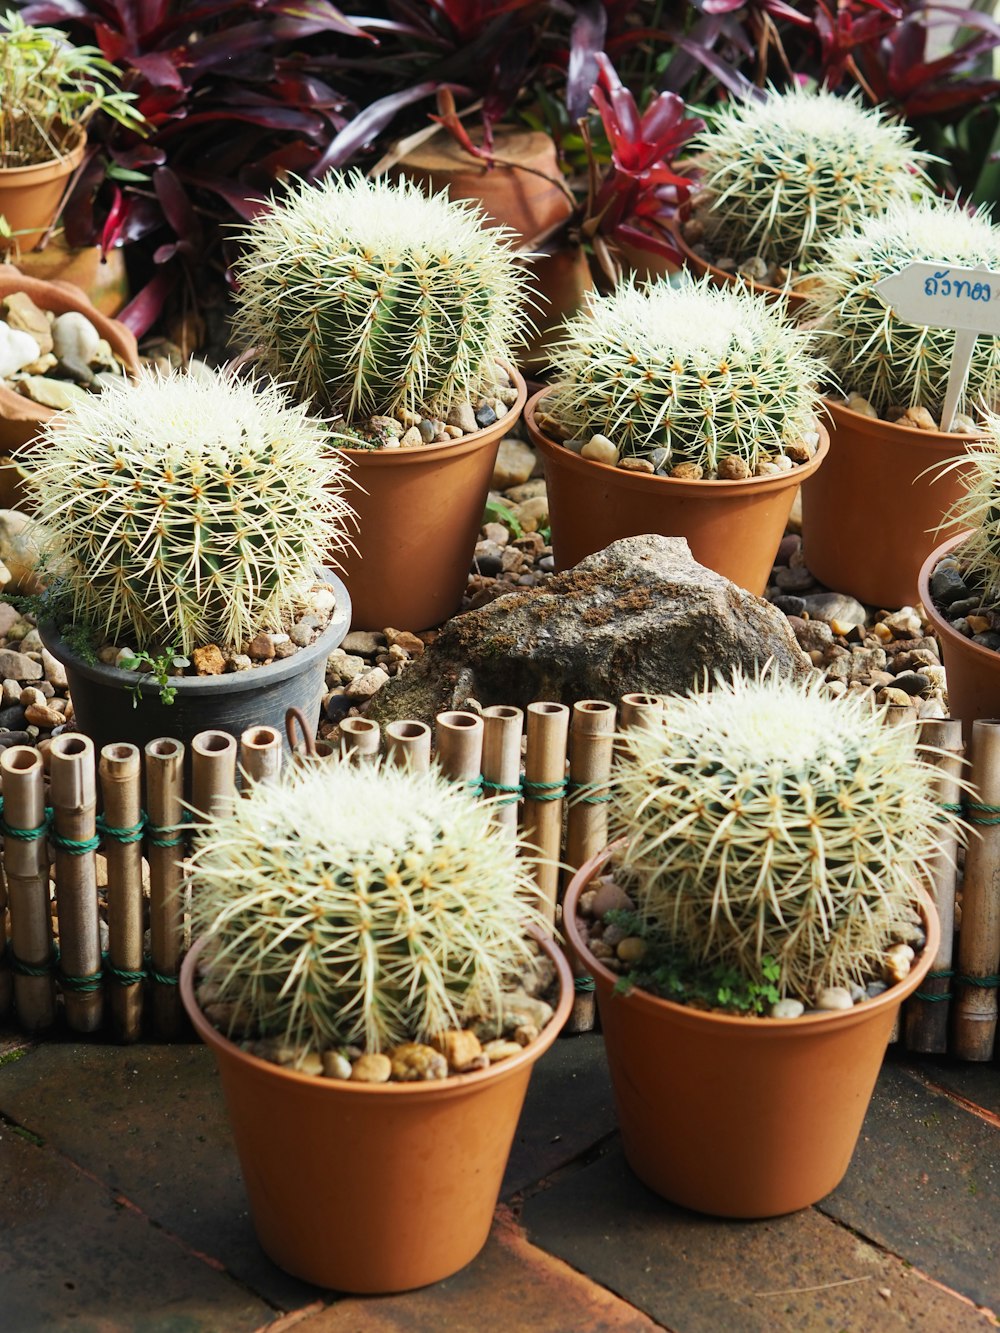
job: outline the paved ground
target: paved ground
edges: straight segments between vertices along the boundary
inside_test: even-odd
[[[254,1241],[210,1055],[197,1045],[119,1047],[66,1041],[27,1046],[0,1029],[0,1333],[116,1333],[121,1330],[191,1333],[296,1329],[298,1333],[509,1333],[597,1333],[665,1328],[677,1333],[755,1333],[759,1330],[962,1333],[997,1327],[1000,1291],[1000,1068],[888,1057],[850,1174],[838,1190],[816,1207],[774,1222],[732,1223],[703,1218],[660,1201],[635,1180],[621,1157],[600,1037],[563,1038],[536,1068],[489,1243],[479,1258],[458,1276],[421,1291],[387,1298],[340,1297],[290,1279],[268,1262]]]

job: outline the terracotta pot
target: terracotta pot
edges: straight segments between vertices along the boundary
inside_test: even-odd
[[[555,568],[565,569],[621,538],[649,533],[686,538],[696,560],[759,596],[764,592],[799,484],[819,468],[828,452],[828,438],[821,426],[819,447],[810,462],[785,473],[737,481],[687,481],[632,472],[585,459],[540,432],[535,420],[545,390],[528,401],[524,414],[530,437],[541,455],[546,479]]]
[[[811,1205],[837,1187],[849,1165],[900,1004],[919,986],[935,958],[940,934],[937,914],[928,902],[923,909],[928,942],[907,981],[850,1010],[789,1020],[755,1019],[693,1009],[634,990],[625,995],[614,992],[619,978],[589,953],[576,921],[578,898],[611,854],[606,848],[577,872],[565,894],[563,929],[583,972],[593,974],[625,1155],[632,1169],[647,1186],[674,1203],[716,1216],[754,1218],[780,1215]]]
[[[348,496],[359,521],[355,549],[337,557],[354,606],[354,629],[382,630],[387,627],[417,631],[440,625],[458,610],[465,589],[500,442],[522,411],[527,392],[524,380],[513,367],[506,366],[519,397],[511,410],[492,426],[453,443],[387,450],[342,449],[352,464],[351,476],[358,486]]]
[[[70,311],[80,312],[90,320],[133,376],[139,371],[138,350],[135,337],[126,326],[100,313],[77,286],[61,281],[46,281],[23,274],[14,266],[0,265],[0,300],[15,291],[24,291],[41,309],[60,314]],[[43,425],[56,415],[52,409],[40,405],[0,383],[0,508],[20,507],[24,497],[17,469],[10,461],[11,452],[30,443]]]
[[[451,199],[477,199],[491,221],[509,226],[523,243],[532,246],[546,238],[568,219],[573,210],[569,199],[556,182],[562,179],[556,148],[551,136],[539,131],[496,128],[493,149],[498,159],[520,163],[531,170],[505,165],[488,166],[471,158],[449,135],[438,134],[409,151],[394,168],[395,173],[418,183],[433,193],[447,188]],[[472,132],[473,141],[481,144],[481,135]]]
[[[263,1249],[283,1270],[322,1287],[357,1293],[387,1293],[423,1286],[451,1275],[473,1259],[487,1239],[504,1171],[534,1062],[550,1047],[570,1013],[574,986],[567,962],[550,940],[541,944],[556,966],[561,986],[555,1018],[523,1053],[488,1069],[433,1082],[368,1084],[308,1077],[253,1057],[222,1036],[203,1016],[193,992],[198,943],[188,955],[181,969],[181,996],[195,1029],[215,1055],[256,1231]]]
[[[969,534],[962,532],[939,545],[927,557],[918,574],[918,596],[929,621],[941,644],[943,662],[947,676],[949,715],[961,720],[967,747],[971,741],[972,723],[978,719],[1000,717],[1000,653],[977,643],[955,630],[934,604],[930,591],[930,580],[939,561],[947,555],[956,553]]]
[[[721,287],[735,286],[739,280],[736,275],[721,269],[702,258],[694,252],[684,237],[682,222],[678,220],[674,229],[674,238],[684,257],[684,264],[696,277],[703,277],[706,273],[711,274],[714,284]],[[788,316],[793,316],[805,307],[807,299],[805,295],[749,280],[746,280],[748,286],[753,290],[764,295],[771,301],[786,301]]]
[[[255,725],[270,725],[284,734],[287,709],[299,708],[315,730],[325,689],[325,661],[346,636],[351,620],[351,603],[346,587],[332,570],[322,570],[322,578],[333,587],[336,597],[335,614],[317,640],[289,657],[251,670],[212,676],[183,676],[172,681],[178,689],[173,704],[161,703],[158,685],[150,676],[86,660],[60,636],[51,622],[38,626],[45,648],[65,667],[74,708],[74,727],[91,738],[97,751],[112,742],[129,742],[143,749],[150,740],[168,736],[189,743],[201,730],[224,730],[238,740],[243,731]],[[139,684],[141,700],[133,707],[132,690]]]
[[[550,346],[558,335],[561,324],[579,310],[587,293],[594,288],[589,258],[580,245],[558,245],[544,248],[533,256],[529,268],[533,290],[540,304],[531,314],[538,330],[529,334],[527,345],[518,352],[519,365],[532,368],[546,368],[550,361]]]
[[[641,280],[646,281],[667,277],[679,271],[681,265],[668,259],[656,251],[637,245],[615,240],[614,247],[620,258],[625,273],[631,273]],[[669,238],[663,238],[673,240],[673,227]]]
[[[940,465],[960,454],[975,437],[918,430],[867,417],[827,399],[826,407],[832,422],[829,457],[821,473],[803,484],[802,501],[803,556],[810,572],[825,585],[884,610],[915,604],[920,565],[942,536],[941,524],[946,511],[964,494],[958,469],[942,474]]]
[[[75,249],[68,247],[61,232],[56,232],[44,248],[20,254],[16,266],[26,276],[46,281],[62,281],[80,288],[98,311],[113,318],[129,300],[129,287],[123,248],[115,248],[103,254],[100,246],[88,246]]]
[[[64,157],[31,166],[0,168],[0,212],[16,235],[14,239],[21,252],[29,251],[56,219],[69,178],[82,161],[86,145],[86,136],[81,132],[75,145]]]

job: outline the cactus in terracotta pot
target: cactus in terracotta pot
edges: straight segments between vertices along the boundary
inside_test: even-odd
[[[147,372],[133,385],[81,398],[45,428],[26,456],[28,483],[37,516],[48,533],[45,552],[73,621],[111,637],[126,629],[137,648],[177,646],[183,653],[208,642],[234,650],[260,630],[281,628],[282,616],[298,604],[321,568],[346,543],[349,507],[343,496],[344,463],[328,441],[328,429],[271,383],[234,382],[220,373],[205,381],[181,373],[163,378]]]
[[[922,408],[935,420],[940,417],[955,343],[955,330],[908,323],[881,302],[872,289],[875,283],[918,261],[997,271],[1000,267],[1000,231],[984,208],[970,214],[959,202],[935,201],[897,205],[882,216],[869,218],[854,229],[825,241],[808,304],[828,336],[823,346],[831,367],[846,390],[862,395],[881,416],[890,407]],[[1000,397],[1000,337],[984,333],[977,338],[960,408],[995,407]]]
[[[624,754],[612,778],[612,828],[626,839],[620,861],[641,915],[687,957],[729,966],[760,987],[775,977],[782,992],[809,1001],[824,986],[845,986],[880,974],[887,950],[912,928],[929,858],[938,846],[944,813],[935,799],[935,769],[920,755],[912,728],[887,726],[867,698],[829,696],[819,675],[797,684],[765,672],[755,679],[737,675],[671,701],[661,721],[626,734]]]
[[[496,361],[507,357],[525,325],[526,270],[516,262],[509,229],[481,227],[482,216],[472,203],[423,194],[413,183],[368,179],[356,173],[343,176],[331,174],[318,184],[301,183],[287,198],[256,215],[244,238],[245,250],[237,269],[236,335],[272,374],[293,383],[299,396],[349,419],[403,412],[442,417],[454,401],[473,398],[496,382]]]
[[[869,215],[881,214],[895,203],[928,195],[929,184],[922,167],[928,156],[918,151],[906,125],[892,121],[882,109],[863,106],[860,94],[844,97],[822,89],[806,91],[794,83],[786,92],[773,91],[765,100],[732,99],[714,111],[711,123],[693,143],[704,186],[698,214],[707,241],[717,255],[758,256],[767,264],[810,268],[823,241]]]
[[[491,806],[437,773],[353,763],[345,758],[294,771],[278,786],[256,786],[229,811],[214,816],[200,832],[189,868],[196,931],[206,936],[206,977],[223,1002],[234,1002],[261,1034],[276,1036],[307,1052],[357,1042],[373,1054],[404,1041],[422,1041],[474,1019],[497,1013],[503,983],[532,963],[532,947],[524,933],[527,922],[541,923],[531,865],[505,831],[491,822]]]
[[[951,558],[959,563],[968,592],[981,598],[981,609],[995,613],[1000,611],[1000,416],[986,412],[983,421],[985,437],[968,445],[965,453],[955,460],[954,465],[962,463],[958,478],[963,492],[942,523],[942,527],[951,525],[969,532]]]
[[[787,323],[782,310],[742,285],[721,290],[708,279],[675,287],[663,280],[640,285],[628,279],[608,296],[591,296],[589,309],[566,322],[561,339],[550,349],[554,375],[543,411],[565,437],[586,441],[596,433],[613,442],[620,457],[652,460],[658,472],[692,477],[747,476],[775,465],[775,460],[792,453],[803,462],[802,441],[810,436],[815,448],[816,383],[825,369],[810,351],[810,336]]]

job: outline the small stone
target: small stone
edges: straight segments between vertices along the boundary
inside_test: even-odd
[[[0,321],[0,379],[7,379],[29,364],[37,360],[40,354],[39,344],[30,334]]]
[[[926,408],[921,406],[911,406],[905,411],[898,424],[919,430],[936,432],[940,429],[938,423]]]
[[[747,461],[738,455],[727,455],[719,461],[717,469],[717,476],[719,480],[742,480],[748,478],[751,474],[751,469]]]
[[[879,706],[898,707],[913,707],[913,699],[906,691],[892,687],[880,689],[877,696],[877,702]]]
[[[866,984],[865,990],[867,999],[874,999],[883,994],[887,991],[888,987],[887,982],[874,980]]]
[[[857,393],[850,393],[847,398],[846,405],[849,409],[864,416],[872,418],[878,418],[878,413],[868,399]]]
[[[968,588],[958,569],[953,566],[939,563],[932,574],[929,583],[931,595],[936,604],[943,607],[948,607],[968,597]]]
[[[421,419],[421,414],[404,407],[399,409],[397,416],[404,430],[414,426],[419,427]]]
[[[425,651],[425,646],[422,640],[416,635],[408,631],[399,630],[389,627],[385,631],[385,640],[390,647],[397,646],[402,648],[412,657],[420,656]]]
[[[24,716],[27,723],[47,729],[60,725],[65,719],[60,711],[42,704],[32,704],[24,709]]]
[[[368,699],[374,696],[390,679],[389,674],[381,667],[377,666],[356,677],[346,686],[346,694],[348,698],[355,700]]]
[[[784,998],[771,1005],[770,1016],[777,1019],[796,1019],[802,1016],[805,1010],[804,1004],[799,1000],[792,998]]]
[[[989,632],[992,627],[990,619],[986,616],[979,614],[971,614],[967,616],[967,621],[970,629],[974,635],[981,635]]]
[[[835,620],[842,624],[863,626],[866,622],[866,615],[864,606],[854,598],[840,593],[830,592],[810,595],[804,598],[806,609],[812,617],[829,622]]]
[[[894,688],[901,689],[911,696],[915,696],[921,694],[928,688],[930,683],[925,675],[912,671],[903,671],[896,674],[894,678]]]
[[[68,311],[57,316],[53,322],[51,330],[53,347],[54,352],[61,362],[73,361],[87,365],[98,353],[101,336],[94,324],[82,313],[75,311]]]
[[[212,644],[194,649],[191,654],[191,659],[197,675],[202,676],[211,676],[224,674],[226,667],[226,659],[219,645]]]
[[[495,490],[506,491],[511,487],[528,481],[534,471],[537,460],[535,452],[530,446],[513,437],[505,437],[500,443],[492,479],[492,485]]]
[[[809,570],[803,567],[795,568],[783,566],[776,570],[774,577],[776,586],[784,592],[802,593],[814,586],[815,581]]]
[[[547,497],[543,495],[519,504],[516,511],[517,518],[525,532],[531,533],[548,524],[549,520],[549,505]]]
[[[619,469],[636,473],[651,475],[655,474],[655,468],[652,462],[645,458],[632,457],[628,457],[620,460],[617,465]]]
[[[254,663],[248,654],[234,653],[226,657],[226,672],[237,672],[251,669]]]
[[[44,706],[46,703],[46,696],[35,686],[26,686],[21,689],[20,697],[17,701],[22,708],[26,708],[33,704],[40,704]]]
[[[449,1067],[460,1073],[475,1063],[482,1053],[482,1045],[476,1033],[470,1030],[448,1030],[431,1038],[431,1043],[445,1058]]]
[[[882,623],[890,629],[896,638],[907,638],[920,635],[922,631],[922,625],[919,616],[913,607],[905,606],[883,618]]]
[[[299,650],[298,646],[293,642],[289,636],[274,636],[275,659],[282,660],[294,656]]]
[[[247,654],[255,661],[264,662],[272,660],[275,654],[275,647],[274,640],[271,634],[264,632],[260,632],[252,639],[246,647]]]
[[[851,1009],[854,1003],[850,992],[847,988],[838,986],[822,987],[817,994],[815,1008],[824,1011],[837,1011]]]
[[[20,682],[16,680],[7,678],[2,681],[2,707],[18,706],[20,702],[20,696],[23,688]]]
[[[498,419],[497,413],[491,403],[483,402],[477,408],[474,415],[478,429],[487,429],[496,423]]]
[[[76,385],[67,381],[53,379],[42,376],[28,376],[18,382],[18,391],[39,405],[57,411],[66,409],[84,401],[90,396]]]
[[[393,1079],[401,1082],[434,1080],[448,1077],[448,1063],[444,1056],[432,1047],[421,1043],[404,1043],[391,1052],[391,1067]]]
[[[884,961],[883,974],[886,981],[890,983],[898,983],[903,981],[910,973],[915,956],[913,948],[907,944],[897,944],[887,950]]]
[[[351,1063],[341,1052],[334,1050],[323,1052],[322,1059],[322,1070],[324,1077],[340,1080],[348,1080],[352,1078],[353,1071]]]
[[[956,413],[953,419],[952,425],[949,433],[959,433],[982,434],[981,429],[975,420],[966,414]]]
[[[23,653],[8,649],[0,649],[0,678],[7,679],[12,679],[23,682],[37,680],[43,678],[43,668],[41,663]]]
[[[65,668],[56,658],[43,647],[41,655],[44,678],[48,681],[57,689],[64,689],[69,688]]]
[[[491,1065],[521,1054],[523,1047],[515,1040],[497,1039],[486,1043],[483,1047],[483,1053],[488,1059]]]
[[[804,599],[799,596],[781,593],[774,594],[768,598],[776,608],[790,618],[794,617],[801,618],[802,614],[806,609]]]
[[[615,910],[632,911],[636,908],[634,902],[627,892],[612,881],[605,881],[595,887],[594,896],[592,903],[593,915],[600,920],[609,912]]]
[[[508,1032],[526,1023],[532,1024],[542,1030],[551,1020],[554,1012],[551,1005],[537,996],[529,994],[525,989],[519,988],[503,995],[501,1001],[503,1031]]]
[[[404,427],[396,418],[387,416],[372,416],[369,423],[373,431],[380,436],[399,439],[403,436]]]
[[[766,261],[760,256],[755,256],[742,262],[737,269],[738,273],[754,282],[762,282],[767,275],[768,267]]]
[[[816,449],[810,449],[804,439],[802,441],[790,443],[783,448],[784,455],[797,465],[802,465],[810,461]]]
[[[422,447],[425,442],[421,433],[418,427],[413,426],[406,430],[400,439],[400,447],[407,448]]]
[[[580,451],[581,457],[610,466],[614,466],[618,463],[619,453],[617,446],[607,437],[598,433],[594,433]]]
[[[616,924],[608,924],[603,928],[602,938],[605,944],[613,949],[617,949],[618,944],[627,937],[628,933],[623,927]]]
[[[352,1081],[381,1084],[388,1082],[392,1074],[392,1063],[387,1055],[379,1054],[363,1054],[352,1065],[350,1076]]]
[[[446,418],[446,424],[460,430],[463,435],[475,433],[479,428],[474,410],[470,401],[464,400],[453,405]]]
[[[516,1028],[513,1033],[513,1039],[520,1047],[527,1047],[540,1036],[539,1029],[532,1024],[524,1024]]]
[[[41,356],[52,353],[53,341],[48,315],[35,304],[27,293],[18,291],[9,294],[3,301],[7,324],[13,329],[20,330],[30,335],[38,345]]]
[[[357,654],[363,657],[373,657],[386,643],[383,633],[368,631],[351,631],[342,642],[341,648],[345,654]]]
[[[619,960],[630,967],[641,960],[647,952],[647,945],[645,940],[638,936],[628,936],[620,941],[616,947],[616,954]]]

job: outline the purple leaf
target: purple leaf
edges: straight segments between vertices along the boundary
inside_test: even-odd
[[[603,50],[607,24],[607,15],[601,0],[580,0],[570,34],[570,46],[565,97],[567,110],[571,124],[587,114],[590,90],[598,75],[596,55]]]
[[[176,284],[176,276],[168,271],[161,269],[132,299],[116,317],[121,322],[138,338],[143,336],[155,322],[162,312],[167,299]]]
[[[425,82],[378,99],[367,107],[336,135],[309,175],[314,179],[320,177],[329,169],[343,166],[383,130],[392,120],[399,110],[436,93],[440,85],[435,82]]]

